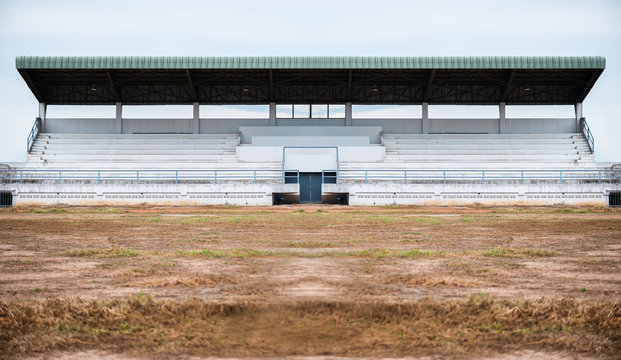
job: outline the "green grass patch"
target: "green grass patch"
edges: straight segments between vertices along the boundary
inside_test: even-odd
[[[503,258],[518,258],[541,257],[551,257],[560,255],[560,253],[556,251],[552,250],[540,249],[533,249],[529,248],[521,249],[500,247],[486,250],[481,250],[477,252],[478,254],[486,257]]]
[[[255,250],[244,248],[238,249],[214,250],[205,249],[203,250],[194,250],[186,252],[178,252],[179,255],[185,255],[194,257],[213,258],[243,258],[260,257],[273,256],[277,254],[270,251],[263,251]]]
[[[64,255],[72,257],[80,257],[103,258],[123,258],[143,256],[147,254],[145,251],[128,248],[120,247],[116,247],[114,248],[109,248],[105,249],[97,248],[91,248],[81,249],[66,251]]]
[[[314,241],[300,241],[298,242],[293,241],[289,242],[285,242],[280,244],[279,245],[283,247],[298,248],[325,248],[334,247],[337,245],[336,244],[328,242]]]

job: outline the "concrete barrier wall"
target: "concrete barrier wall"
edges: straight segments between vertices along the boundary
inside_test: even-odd
[[[122,133],[127,134],[141,133],[144,134],[172,133],[183,134],[193,134],[192,119],[123,119],[122,124]]]
[[[112,134],[116,132],[115,127],[115,119],[113,118],[98,119],[88,118],[47,118],[45,121],[45,127],[41,132],[52,133],[74,133],[97,134]]]
[[[283,153],[283,146],[265,146],[243,145],[236,148],[237,155],[240,160],[246,162],[278,162],[282,161]],[[385,147],[381,146],[339,146],[339,162],[374,162],[379,161],[385,156]],[[295,165],[295,169],[304,168],[304,163],[313,162],[308,159],[301,164]],[[330,154],[334,153],[333,149]]]
[[[257,118],[255,119],[247,118],[241,119],[200,119],[199,127],[202,134],[236,134],[239,132],[239,128],[243,126],[270,126],[269,119],[263,118]]]
[[[380,144],[380,133],[383,129],[378,126],[273,126],[269,127],[263,126],[246,126],[238,128],[241,134],[241,144],[251,144],[253,136],[322,136],[326,135],[331,136],[365,136],[369,138],[369,144]]]
[[[576,129],[576,118],[552,119],[541,118],[539,119],[526,118],[524,119],[506,119],[506,133],[520,134],[523,133],[573,133],[578,132]]]
[[[354,118],[352,121],[352,126],[381,126],[384,133],[395,133],[399,134],[420,133],[422,132],[422,119],[415,119],[417,118],[409,119],[358,119]]]
[[[495,134],[499,133],[499,119],[429,119],[429,133],[443,134],[444,133],[484,133]]]
[[[385,133],[413,134],[422,133],[422,118],[404,119],[352,119],[352,126],[345,126],[345,119],[286,119],[278,118],[275,128],[308,127],[322,128],[325,134],[332,134],[331,127],[343,127],[352,128],[373,126],[378,127]],[[45,132],[56,133],[116,133],[115,119],[107,118],[98,119],[80,118],[47,118],[45,122]],[[506,119],[505,133],[576,133],[576,121],[572,118],[553,119],[545,118]],[[192,119],[161,119],[147,118],[143,119],[125,118],[122,122],[122,133],[193,133]],[[439,119],[429,119],[429,133],[490,133],[494,134],[500,132],[500,119]],[[209,134],[236,134],[241,127],[272,127],[268,118],[247,118],[237,119],[231,118],[219,119],[199,119],[200,133]]]
[[[617,184],[495,184],[419,184],[415,185],[384,182],[372,184],[323,184],[323,193],[349,193],[349,204],[354,206],[409,205],[434,205],[447,206],[481,204],[488,205],[524,205],[528,206],[569,205],[579,205],[608,206],[608,192],[621,190],[621,185]]]
[[[350,205],[358,206],[367,205],[438,205],[444,206],[477,204],[494,205],[584,205],[607,206],[609,191],[621,191],[621,185],[617,184],[517,184],[418,184],[378,183],[376,184],[323,184],[323,194],[348,193]],[[285,193],[299,196],[299,184],[275,184],[230,183],[226,184],[161,185],[149,184],[7,184],[0,186],[1,190],[12,192],[15,206],[34,205],[135,205],[145,203],[151,204],[187,206],[192,205],[272,205],[272,193]]]

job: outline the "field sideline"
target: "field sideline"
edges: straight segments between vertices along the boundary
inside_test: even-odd
[[[360,357],[391,358],[440,356],[450,358],[513,359],[548,358],[618,358],[621,353],[621,210],[605,208],[550,207],[546,208],[444,207],[360,207],[318,206],[161,208],[143,207],[53,207],[0,209],[0,359],[27,358],[99,359],[199,357]]]

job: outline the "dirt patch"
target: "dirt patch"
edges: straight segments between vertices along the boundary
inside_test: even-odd
[[[3,322],[21,314],[12,324],[22,331],[0,341],[1,347],[21,356],[40,350],[44,356],[132,356],[184,357],[209,355],[249,358],[255,356],[375,356],[379,357],[432,356],[533,359],[543,352],[547,356],[611,357],[618,348],[608,344],[619,339],[603,334],[609,326],[618,326],[618,303],[621,299],[621,211],[591,208],[428,208],[406,207],[355,208],[332,206],[288,206],[263,208],[206,207],[202,208],[58,208],[4,209],[0,211],[0,299],[11,310],[0,317]],[[541,296],[553,296],[546,311],[554,311],[561,328],[539,328],[540,318],[530,318],[528,327],[508,327],[488,317],[489,323],[477,323],[479,315],[465,312],[468,297],[491,294],[500,320],[508,313],[532,311],[523,304],[546,303]],[[406,315],[401,322],[386,308],[394,306],[417,306],[423,313],[436,311],[440,324],[456,316],[471,327],[452,325],[441,331],[434,324]],[[118,328],[136,314],[126,298],[138,293],[149,294],[157,311],[142,314],[140,331]],[[117,322],[103,323],[92,317],[86,323],[62,311],[80,311],[64,299],[78,296],[89,300],[79,302],[104,318],[114,315]],[[603,306],[617,317],[612,323],[574,324],[583,310]],[[46,310],[54,320],[43,328],[23,316]],[[209,310],[218,303],[238,309],[228,315]],[[167,333],[167,326],[180,326],[179,313],[193,326]],[[229,336],[228,340],[209,338],[214,344],[198,330]],[[199,308],[213,312],[207,320],[198,315]],[[274,327],[291,328],[296,337],[283,333]],[[302,328],[310,335],[310,343],[304,342]],[[475,335],[491,343],[487,346],[479,342]],[[562,312],[566,301],[572,313]],[[138,344],[129,335],[143,339]]]

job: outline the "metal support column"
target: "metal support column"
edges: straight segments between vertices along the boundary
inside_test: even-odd
[[[428,134],[429,132],[429,127],[428,108],[428,103],[424,102],[422,104],[422,131],[421,129],[422,134]]]
[[[504,102],[500,102],[499,105],[499,133],[502,134],[506,132],[506,103]]]
[[[116,102],[116,116],[115,127],[115,131],[118,135],[122,133],[122,103],[120,102]]]
[[[200,112],[199,103],[194,101],[193,106],[193,124],[192,126],[193,130],[193,134],[198,134],[200,133],[199,122],[200,117],[199,110]]]

